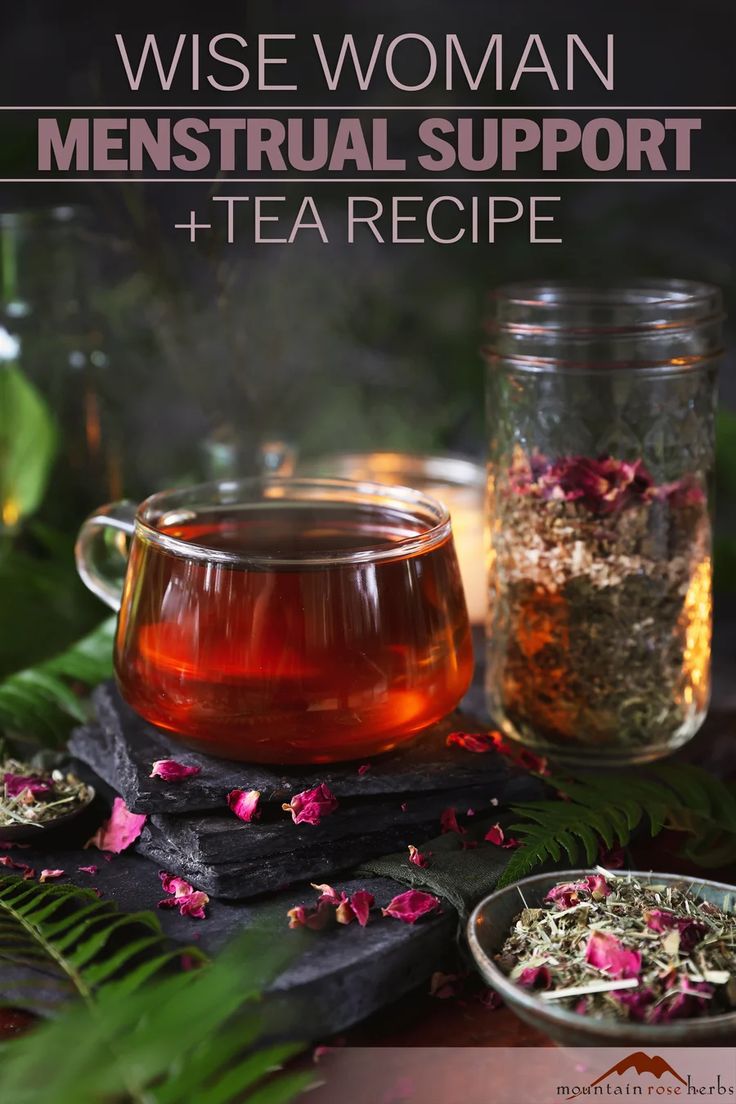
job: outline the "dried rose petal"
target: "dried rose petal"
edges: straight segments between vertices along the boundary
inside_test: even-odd
[[[512,837],[506,837],[504,832],[499,823],[495,823],[484,836],[484,840],[498,846],[507,849],[512,849],[519,846],[519,841]]]
[[[458,975],[454,974],[447,974],[440,971],[436,971],[431,975],[429,995],[441,999],[447,999],[458,995],[460,988],[456,983],[460,980]]]
[[[53,791],[53,784],[48,780],[44,779],[37,775],[23,775],[7,772],[2,776],[7,797],[17,797],[26,789],[35,797],[47,795]]]
[[[58,878],[63,876],[65,872],[63,869],[43,869],[39,877],[39,882],[43,883],[50,880]]]
[[[347,896],[343,894],[343,898],[340,902],[336,909],[335,918],[338,924],[346,925],[352,922],[355,918],[354,914],[350,906]]]
[[[668,994],[666,998],[653,1009],[649,1017],[649,1023],[666,1023],[676,1019],[696,1017],[707,1009],[709,1000],[714,992],[714,988],[711,984],[704,982],[693,982],[685,975],[674,978],[671,986],[672,996]]]
[[[312,888],[320,892],[319,902],[324,901],[336,906],[340,904],[345,898],[345,893],[339,894],[333,887],[326,883],[319,884],[315,883],[310,883]]]
[[[615,990],[610,993],[611,997],[628,1008],[630,1019],[636,1022],[644,1022],[648,1017],[649,1011],[655,999],[655,994],[648,986],[635,989],[621,990]]]
[[[205,907],[209,901],[209,897],[204,891],[194,891],[189,894],[174,901],[178,905],[181,916],[190,916],[194,918],[201,919],[205,919]]]
[[[525,988],[537,990],[548,989],[552,983],[552,976],[548,966],[543,964],[535,967],[528,967],[524,968],[515,980],[518,985]]]
[[[311,790],[302,792],[292,797],[291,801],[282,805],[283,810],[291,813],[294,824],[307,823],[314,825],[319,824],[322,817],[333,813],[338,807],[338,801],[324,782]]]
[[[546,759],[537,755],[529,750],[506,740],[500,732],[492,731],[489,735],[497,751],[522,768],[544,776],[549,773],[548,765]]]
[[[178,876],[172,875],[164,871],[160,871],[159,875],[162,885],[163,890],[167,893],[174,895],[175,898],[186,896],[193,891],[192,885],[182,878]]]
[[[363,776],[370,771],[371,767],[371,763],[367,763],[360,765],[357,772],[359,776]]]
[[[335,912],[332,906],[325,900],[321,900],[314,909],[301,906],[296,906],[286,912],[289,919],[289,927],[293,929],[305,926],[311,930],[320,930],[335,918]]]
[[[375,902],[374,895],[365,890],[357,890],[350,898],[349,905],[358,923],[361,927],[365,927],[368,923],[370,910],[373,906]]]
[[[201,766],[191,766],[183,764],[171,759],[160,759],[153,762],[150,778],[158,777],[167,782],[175,782],[182,781],[201,772]]]
[[[589,964],[602,971],[612,978],[627,978],[638,977],[641,969],[641,956],[639,952],[626,949],[618,938],[611,934],[598,931],[594,931],[591,935],[586,946],[585,959]]]
[[[408,809],[408,803],[404,802],[400,804],[400,810],[405,813]]]
[[[164,891],[172,895],[160,901],[156,904],[158,908],[178,907],[181,915],[201,919],[205,918],[205,907],[209,901],[208,895],[202,891],[194,890],[193,886],[182,878],[160,870],[159,875]]]
[[[85,849],[93,846],[103,851],[118,853],[122,852],[138,838],[147,819],[145,814],[134,814],[129,811],[122,798],[116,797],[114,801],[111,816],[98,830],[92,838],[85,843]]]
[[[390,916],[410,924],[414,923],[423,916],[440,908],[441,903],[439,899],[432,894],[416,890],[410,890],[394,897],[382,911],[383,916]]]
[[[440,821],[441,833],[445,834],[450,832],[462,835],[466,833],[466,829],[458,824],[456,810],[452,807],[448,807],[440,814]]]
[[[496,741],[497,733],[475,733],[451,732],[446,738],[446,744],[448,747],[453,746],[457,746],[467,751],[475,753],[486,753],[497,749],[497,745]]]
[[[708,928],[705,923],[696,919],[687,917],[678,918],[671,911],[659,909],[645,910],[644,917],[648,928],[654,932],[663,933],[673,930],[677,930],[680,937],[679,947],[683,953],[689,954],[695,947],[707,934]]]
[[[429,866],[428,860],[431,855],[431,852],[423,853],[419,851],[417,847],[412,844],[408,845],[409,857],[408,861],[412,864],[424,869]]]
[[[8,856],[0,856],[0,865],[10,868],[17,869],[23,872],[23,879],[26,880],[35,877],[35,869],[26,864],[16,862]]]
[[[486,989],[483,993],[478,996],[479,1003],[489,1010],[496,1010],[503,1007],[503,1001],[498,993],[491,989]]]
[[[609,870],[613,870],[622,869],[625,864],[625,854],[623,848],[620,847],[609,850],[602,846],[599,849],[599,865]]]
[[[596,900],[602,900],[612,892],[604,876],[600,875],[592,875],[579,882],[562,883],[552,888],[546,895],[544,899],[555,903],[559,909],[565,909],[575,906],[581,899],[589,896]]]
[[[86,866],[79,866],[77,871],[81,872],[86,873],[93,876],[98,872],[98,866],[93,864]]]
[[[229,809],[240,819],[245,822],[251,822],[260,818],[260,812],[258,808],[260,798],[260,791],[256,790],[245,791],[240,789],[234,789],[227,794],[227,802]]]
[[[466,816],[471,817],[475,816],[475,810],[471,807],[469,807],[466,811]]]

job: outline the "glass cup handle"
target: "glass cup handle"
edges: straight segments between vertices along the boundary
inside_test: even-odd
[[[120,501],[99,508],[85,520],[80,530],[75,547],[77,571],[87,587],[113,610],[118,611],[121,604],[124,574],[128,551],[128,540],[134,534],[137,505],[128,501]]]

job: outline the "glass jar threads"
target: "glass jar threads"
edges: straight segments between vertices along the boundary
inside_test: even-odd
[[[717,363],[721,352],[722,304],[718,289],[686,281],[644,281],[600,291],[563,283],[511,285],[494,293],[487,358],[488,367],[490,560],[486,687],[490,714],[508,736],[561,762],[620,765],[659,758],[693,737],[706,716],[710,689],[712,531],[709,492],[713,462]]]

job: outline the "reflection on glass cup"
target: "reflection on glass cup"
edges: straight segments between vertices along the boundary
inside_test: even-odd
[[[487,604],[487,582],[485,540],[485,501],[486,475],[484,467],[466,457],[435,455],[417,455],[389,452],[360,453],[338,453],[299,463],[298,470],[306,474],[375,481],[384,484],[399,484],[414,487],[438,499],[445,504],[450,512],[454,538],[471,624],[480,625],[485,623]]]

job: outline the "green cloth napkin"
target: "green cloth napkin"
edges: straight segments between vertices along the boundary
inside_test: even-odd
[[[408,851],[404,851],[387,855],[362,863],[356,874],[386,877],[406,884],[410,887],[429,891],[445,899],[457,909],[461,917],[466,916],[482,898],[494,891],[513,851],[484,841],[483,837],[494,823],[499,822],[502,826],[515,818],[511,815],[474,818],[471,828],[468,821],[466,834],[447,833],[419,845],[419,850],[426,854],[432,851],[427,868],[417,866],[408,862]],[[477,848],[463,848],[463,841],[478,841]]]

